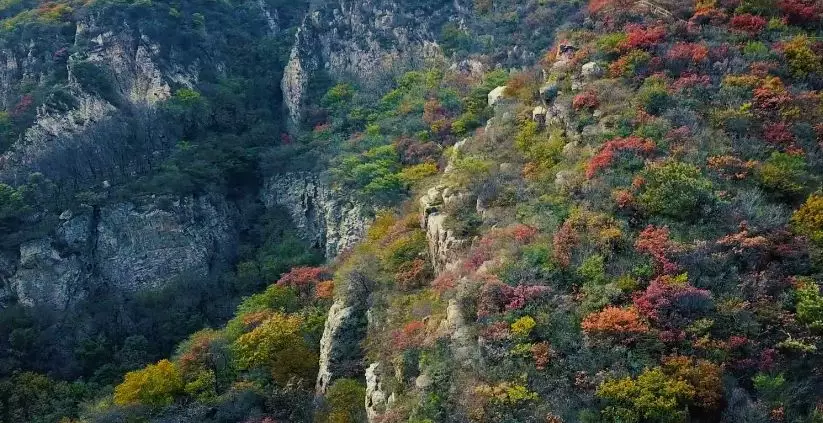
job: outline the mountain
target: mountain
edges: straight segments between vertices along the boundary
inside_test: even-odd
[[[0,6],[0,182],[0,421],[53,422],[710,422],[817,422],[823,419],[821,364],[821,224],[823,3],[813,0],[603,0],[577,1],[541,0],[134,1],[98,0],[86,2],[13,1]]]

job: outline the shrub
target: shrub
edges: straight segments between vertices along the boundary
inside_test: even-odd
[[[670,161],[659,165],[653,165],[642,174],[643,184],[641,191],[637,198],[644,210],[652,214],[657,214],[677,219],[686,219],[699,213],[703,206],[711,204],[714,200],[712,189],[712,183],[702,175],[700,169],[693,165],[679,162]]]
[[[609,68],[610,75],[616,77],[632,77],[641,73],[649,63],[652,57],[649,53],[642,50],[631,50],[612,63]]]
[[[656,323],[672,329],[689,322],[691,318],[708,310],[711,305],[711,293],[706,290],[695,288],[688,283],[686,274],[674,277],[667,275],[661,276],[652,281],[644,292],[636,294],[633,299],[634,305],[641,314]]]
[[[533,329],[536,325],[535,320],[530,316],[525,316],[520,318],[511,324],[511,332],[515,335],[523,338],[527,338],[530,334]]]
[[[689,405],[694,405],[705,410],[711,410],[718,406],[722,397],[721,368],[710,362],[682,356],[674,356],[665,358],[662,366],[644,370],[636,379],[630,378],[604,381],[597,389],[597,396],[606,400],[609,405],[602,412],[607,421],[617,422],[638,421],[673,422],[685,422]]]
[[[649,332],[649,328],[634,308],[627,308],[623,309],[616,307],[610,306],[599,312],[593,313],[587,316],[580,325],[586,334],[596,336],[608,336],[626,340]]]
[[[760,167],[758,173],[759,180],[763,187],[778,196],[792,198],[801,195],[804,191],[809,178],[806,162],[802,156],[778,152],[774,152]]]
[[[599,171],[611,165],[614,160],[616,155],[623,151],[630,151],[642,155],[648,155],[653,152],[656,146],[653,140],[633,136],[626,138],[616,138],[611,140],[604,144],[600,151],[590,160],[586,170],[586,178],[591,179]]]
[[[586,91],[586,92],[576,95],[573,100],[572,105],[575,111],[588,110],[594,109],[599,106],[599,102],[596,93],[590,91]]]
[[[626,37],[624,42],[621,46],[624,50],[628,50],[640,48],[647,48],[652,47],[663,41],[666,36],[666,29],[662,26],[657,26],[647,27],[635,24],[631,24],[626,27]]]
[[[309,381],[313,377],[317,359],[316,355],[310,350],[303,337],[301,327],[303,320],[299,316],[274,313],[250,332],[242,335],[234,342],[233,349],[237,365],[240,369],[265,368],[271,371],[274,379],[279,383],[284,384],[294,377],[302,378],[304,382]]]
[[[737,15],[732,18],[730,24],[733,29],[753,35],[761,32],[767,26],[767,20],[762,17],[746,13],[747,14]]]
[[[355,423],[365,421],[365,410],[364,406],[366,393],[365,387],[358,381],[351,379],[337,379],[329,388],[324,398],[326,403],[320,414],[319,421],[329,423]]]
[[[721,367],[707,360],[700,359],[696,359],[686,356],[670,356],[663,360],[663,368],[664,372],[674,378],[685,381],[693,387],[694,391],[693,403],[702,409],[709,410],[713,409],[720,405],[723,393],[722,372]]]
[[[819,22],[821,15],[823,12],[819,3],[807,0],[779,0],[778,5],[781,12],[786,16],[788,21],[795,24],[799,24]]]
[[[817,243],[823,243],[823,195],[819,194],[815,194],[810,196],[802,206],[798,210],[794,212],[791,218],[791,225],[795,232],[805,236]]]
[[[677,251],[677,247],[669,238],[669,230],[667,226],[661,227],[655,227],[649,224],[639,235],[634,247],[638,252],[650,254],[656,262],[659,271],[666,273],[671,273],[677,270],[677,265],[669,259],[669,255]]]
[[[284,287],[289,287],[299,292],[302,297],[311,296],[313,291],[318,283],[327,278],[326,269],[321,267],[306,267],[302,266],[293,268],[281,277],[277,282],[277,286]]]
[[[662,368],[645,369],[636,379],[628,378],[604,381],[596,390],[597,396],[607,401],[608,405],[602,412],[604,418],[610,422],[626,422],[649,421],[672,423],[685,421],[685,404],[695,396],[695,389],[685,381],[673,378],[665,374]]]
[[[709,51],[708,46],[702,43],[686,43],[680,42],[673,45],[668,51],[666,55],[667,59],[672,61],[683,62],[699,63],[708,58]]]
[[[823,296],[821,296],[819,286],[812,280],[803,279],[799,283],[795,293],[797,300],[796,309],[798,320],[817,330],[823,329]]]
[[[480,385],[475,388],[475,393],[490,400],[495,403],[503,405],[516,405],[539,399],[537,393],[529,391],[525,386],[507,382],[502,383],[492,386],[486,384]]]
[[[636,98],[640,106],[648,113],[654,115],[659,115],[669,107],[670,103],[666,81],[662,78],[654,76],[646,79],[642,87],[638,90]]]
[[[808,37],[804,35],[799,35],[782,44],[782,49],[788,63],[789,68],[794,76],[800,78],[806,77],[809,73],[820,73],[821,69],[821,57],[812,50],[811,43]]]

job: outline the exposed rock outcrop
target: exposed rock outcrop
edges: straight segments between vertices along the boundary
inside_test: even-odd
[[[442,210],[454,203],[454,207],[465,205],[465,197],[443,186],[432,187],[420,200],[421,212],[421,227],[426,231],[429,247],[429,253],[434,269],[438,272],[448,269],[449,264],[453,263],[459,250],[466,245],[466,240],[460,239],[453,230],[446,227],[447,215]]]
[[[287,209],[297,230],[304,239],[310,242],[312,246],[322,249],[330,260],[353,245],[362,238],[371,220],[369,216],[370,207],[340,192],[334,190],[322,176],[308,172],[293,172],[273,176],[267,181],[262,193],[263,200],[267,207],[279,205]]]
[[[505,86],[500,86],[495,88],[488,94],[487,99],[489,106],[493,106],[498,103],[505,94],[507,87]]]
[[[76,22],[71,48],[67,46],[54,53],[55,57],[64,57],[59,61],[53,57],[47,64],[44,59],[21,59],[18,53],[0,49],[0,60],[5,57],[5,67],[0,62],[0,87],[6,86],[10,89],[28,81],[41,82],[42,78],[35,77],[37,72],[54,71],[54,67],[65,67],[67,77],[59,96],[55,96],[36,108],[36,118],[20,139],[0,158],[0,176],[9,181],[18,176],[24,178],[32,171],[42,172],[50,167],[42,163],[55,160],[53,156],[61,150],[84,149],[82,134],[95,130],[101,123],[114,119],[122,112],[133,114],[136,109],[150,108],[158,102],[170,98],[173,87],[192,87],[198,79],[199,68],[196,62],[185,64],[172,60],[174,51],[161,51],[161,45],[124,22],[122,30],[112,31],[109,24],[99,24],[96,16],[91,14]],[[30,56],[38,49],[48,48],[40,40],[31,42]],[[47,171],[46,176],[59,179]],[[18,100],[6,98],[5,103]],[[68,51],[76,51],[68,57]],[[109,134],[108,139],[118,135]],[[25,98],[19,102],[25,105]]]
[[[454,16],[456,2],[446,2],[433,8],[423,5],[411,5],[393,0],[369,0],[363,1],[341,0],[327,3],[309,13],[299,28],[281,84],[291,124],[296,127],[302,119],[304,103],[310,82],[317,72],[324,71],[335,77],[354,77],[365,83],[379,83],[382,74],[390,76],[403,70],[414,67],[419,68],[427,62],[443,60],[442,52],[436,41],[437,23]]]
[[[352,271],[345,280],[346,285],[344,294],[336,299],[328,314],[320,344],[319,369],[316,384],[316,396],[323,396],[329,387],[337,378],[359,378],[364,374],[363,361],[363,352],[361,344],[367,333],[368,322],[367,311],[369,307],[370,292],[374,283],[358,271]]]
[[[13,269],[4,279],[7,294],[15,295],[21,303],[28,305],[46,305],[58,309],[65,309],[94,289],[103,288],[127,294],[161,287],[178,277],[207,277],[217,264],[229,262],[235,254],[237,235],[235,227],[236,211],[222,199],[201,197],[195,198],[190,197],[160,207],[156,201],[118,203],[93,209],[89,207],[74,213],[50,234],[24,243],[19,248],[16,259],[8,260]]]
[[[381,363],[373,363],[368,366],[365,373],[366,387],[365,405],[367,418],[369,422],[377,421],[375,419],[386,411],[386,407],[392,405],[391,396],[387,395],[383,381],[383,367]]]

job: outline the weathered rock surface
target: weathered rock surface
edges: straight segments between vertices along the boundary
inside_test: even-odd
[[[262,192],[262,198],[267,207],[278,205],[285,207],[288,211],[296,228],[302,237],[315,247],[323,250],[329,260],[353,245],[362,238],[371,220],[369,216],[370,207],[355,200],[349,196],[334,190],[320,175],[308,172],[296,172],[276,175],[268,180]]]
[[[124,110],[150,109],[158,102],[169,98],[174,87],[192,87],[198,79],[199,67],[196,62],[186,64],[173,60],[174,54],[169,51],[162,52],[160,44],[142,34],[140,28],[131,27],[125,23],[116,31],[111,30],[110,23],[101,24],[93,13],[76,22],[72,39],[62,40],[73,44],[54,53],[51,59],[43,59],[42,50],[50,48],[43,39],[32,40],[26,58],[11,49],[0,49],[0,87],[5,88],[2,102],[8,106],[17,101],[24,103],[15,93],[22,84],[45,84],[45,75],[59,66],[65,68],[66,80],[60,96],[54,97],[36,109],[36,118],[20,139],[0,158],[0,176],[7,180],[26,177],[28,172],[48,170],[53,164],[45,165],[44,161],[53,161],[55,152],[84,148],[82,135],[96,129],[100,124],[116,118]],[[92,87],[101,84],[107,88]],[[48,177],[57,178],[45,171]]]
[[[368,326],[368,313],[370,294],[373,283],[358,271],[353,271],[346,279],[345,293],[336,299],[328,314],[320,344],[319,368],[315,391],[317,396],[323,396],[331,384],[339,378],[360,378],[364,374],[362,342],[365,338]]]
[[[467,244],[466,240],[460,239],[451,229],[447,228],[445,224],[448,215],[443,212],[444,207],[450,206],[454,207],[465,206],[466,201],[463,197],[442,186],[432,188],[420,199],[421,215],[421,227],[426,231],[429,247],[429,253],[433,266],[437,272],[445,270],[449,264],[453,262],[458,252]]]
[[[365,406],[368,421],[371,422],[375,421],[377,417],[384,413],[389,402],[389,397],[386,392],[383,382],[383,367],[381,363],[371,363],[365,372],[366,388]]]
[[[155,201],[117,203],[99,208],[79,210],[61,224],[49,235],[23,243],[8,264],[15,269],[2,278],[6,286],[5,293],[15,295],[21,303],[29,305],[45,305],[57,309],[64,309],[85,296],[90,290],[103,287],[127,294],[161,287],[178,277],[206,277],[219,264],[229,262],[235,254],[237,235],[235,227],[236,211],[222,199],[188,197],[161,209]]]
[[[506,86],[500,86],[495,88],[488,94],[487,99],[489,106],[493,106],[499,102],[504,95],[507,88]]]
[[[422,5],[412,5],[394,0],[369,0],[363,1],[342,0],[335,2],[329,2],[309,12],[299,29],[281,84],[291,124],[298,125],[303,115],[303,108],[311,79],[319,71],[323,70],[335,77],[354,77],[365,83],[379,83],[382,75],[390,76],[408,68],[419,67],[428,62],[443,60],[442,52],[436,41],[437,22],[454,16],[456,2],[446,2],[433,8]]]

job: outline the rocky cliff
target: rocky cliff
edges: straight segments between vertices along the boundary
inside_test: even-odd
[[[200,68],[198,61],[182,60],[175,48],[152,39],[141,26],[125,21],[116,32],[112,30],[110,18],[101,17],[99,13],[90,13],[67,25],[68,30],[57,35],[57,40],[30,39],[27,57],[21,58],[20,53],[8,48],[0,50],[0,56],[6,57],[5,66],[0,66],[0,86],[9,87],[2,102],[19,114],[30,113],[27,107],[35,107],[31,124],[0,158],[0,173],[4,179],[16,181],[26,177],[29,172],[38,171],[55,178],[54,156],[77,150],[89,150],[88,145],[82,145],[90,139],[90,131],[110,132],[110,128],[101,128],[102,124],[114,120],[123,120],[122,115],[133,115],[139,109],[150,109],[158,102],[167,99],[176,88],[193,86],[197,81]],[[19,93],[20,87],[26,84],[42,85],[39,89],[47,93],[45,101],[35,106],[28,106],[33,97]],[[153,133],[153,148],[162,144],[163,134]],[[55,77],[60,81],[57,85],[47,86]],[[111,146],[102,145],[97,147],[98,151]],[[49,59],[42,58],[54,49]],[[87,165],[98,170],[102,166]]]
[[[157,288],[179,277],[206,278],[214,268],[231,261],[237,245],[236,220],[237,213],[229,203],[217,198],[191,197],[175,201],[150,199],[130,202],[120,202],[100,207],[82,207],[75,211],[64,211],[57,227],[45,236],[22,243],[17,250],[4,253],[3,292],[7,297],[14,296],[24,305],[46,305],[56,309],[65,309],[95,290],[110,290],[127,294]]]
[[[261,194],[263,200],[266,206],[280,205],[287,209],[297,230],[304,239],[310,242],[312,246],[324,251],[327,258],[332,259],[361,239],[370,221],[371,210],[369,206],[357,201],[344,193],[334,190],[326,179],[321,175],[308,172],[296,172],[276,175],[268,179]]]
[[[303,117],[304,107],[312,80],[322,71],[335,78],[351,78],[365,84],[379,83],[386,76],[391,77],[404,69],[418,68],[425,64],[444,60],[443,52],[436,41],[440,25],[448,19],[460,19],[460,1],[448,2],[435,6],[416,5],[390,0],[375,0],[361,1],[341,0],[336,2],[330,2],[314,9],[306,16],[298,31],[282,81],[284,100],[292,126],[298,125]]]

